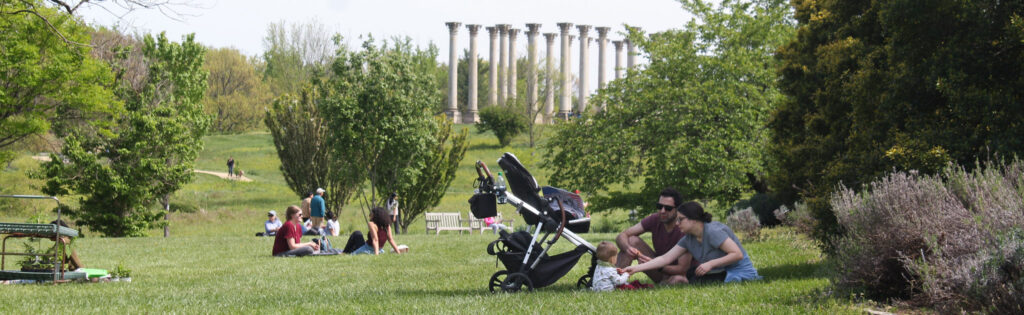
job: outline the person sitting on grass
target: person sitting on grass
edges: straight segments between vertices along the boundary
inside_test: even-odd
[[[312,242],[300,243],[302,234],[301,223],[301,218],[302,212],[300,208],[294,205],[288,207],[286,211],[287,222],[282,226],[276,235],[274,245],[272,251],[273,256],[302,256],[314,254],[319,249],[318,245]]]
[[[338,236],[340,231],[340,225],[337,219],[337,214],[332,211],[328,211],[327,216],[326,228],[325,230],[327,235],[334,236]]]
[[[397,254],[403,254],[406,250],[397,245],[394,239],[390,220],[391,218],[389,211],[382,207],[373,207],[370,212],[370,221],[368,221],[368,236],[364,244],[351,252],[351,254],[371,254],[378,255],[383,252],[383,246],[385,242],[390,244]],[[348,248],[359,241],[351,239],[354,237],[362,237],[361,233],[353,233],[345,248]]]
[[[268,219],[265,223],[265,231],[264,236],[275,236],[278,231],[282,227],[282,223],[276,215],[276,211],[270,210],[268,213]]]
[[[670,251],[664,254],[641,264],[624,268],[623,271],[632,274],[643,271],[657,269],[676,261],[685,254],[690,253],[700,265],[689,268],[686,276],[678,275],[671,276],[665,283],[670,284],[705,282],[736,282],[761,279],[753,265],[747,253],[731,229],[727,226],[719,222],[711,222],[712,215],[705,212],[699,203],[691,201],[680,205],[677,209],[680,215],[677,221],[679,227],[685,234]]]
[[[598,246],[595,254],[599,262],[595,268],[592,280],[591,289],[596,292],[611,291],[617,287],[627,283],[630,275],[627,273],[618,273],[619,269],[614,266],[618,252],[616,247],[612,242],[602,241]]]

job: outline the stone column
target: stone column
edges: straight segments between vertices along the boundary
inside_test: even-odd
[[[561,80],[560,84],[561,88],[558,117],[563,119],[567,119],[571,112],[570,77],[570,65],[569,60],[570,54],[570,50],[569,46],[570,42],[570,36],[569,31],[573,24],[564,22],[556,24],[560,28],[561,48],[561,65],[560,69],[561,73]]]
[[[598,34],[598,47],[599,51],[598,56],[598,89],[603,89],[606,84],[606,55],[605,53],[608,40],[607,35],[610,29],[609,27],[596,27]]]
[[[526,24],[527,28],[528,46],[528,65],[526,99],[527,105],[531,109],[531,113],[535,114],[535,122],[543,122],[543,116],[538,114],[537,91],[537,82],[538,78],[537,69],[537,59],[536,36],[541,25],[539,24]]]
[[[499,24],[498,27],[500,38],[500,52],[499,50],[500,57],[498,75],[498,105],[504,105],[507,97],[507,83],[506,79],[507,75],[507,51],[508,41],[507,32],[510,26],[506,24]]]
[[[478,63],[477,44],[476,37],[481,25],[470,24],[466,26],[469,31],[470,37],[470,49],[468,65],[469,67],[468,72],[468,93],[467,108],[462,119],[464,123],[475,123],[479,121],[478,108]]]
[[[585,112],[587,105],[589,90],[589,35],[590,25],[576,25],[579,32],[580,54],[580,64],[578,72],[578,100],[576,112],[581,114]]]
[[[615,62],[614,75],[615,81],[623,77],[623,69],[622,65],[623,61],[623,56],[622,51],[623,41],[612,41],[616,51],[615,54]]]
[[[490,40],[489,69],[489,89],[488,106],[496,106],[498,98],[498,90],[497,86],[498,78],[498,45],[497,41],[498,31],[497,27],[486,27],[485,29],[488,31]]]
[[[627,53],[626,51],[627,57],[627,64],[626,68],[631,69],[635,66],[634,45],[631,40],[627,39],[624,40],[624,41],[627,47]]]
[[[520,29],[509,28],[508,33],[509,42],[508,51],[508,56],[509,60],[508,67],[508,74],[507,78],[508,82],[507,100],[515,100],[517,97],[517,70],[518,68],[516,52],[516,39]]]
[[[554,42],[558,33],[544,33],[547,46],[546,57],[546,68],[547,74],[545,84],[546,89],[545,94],[545,105],[543,113],[546,122],[552,122],[554,107],[554,93],[555,89],[554,85]]]
[[[448,117],[452,122],[456,122],[460,121],[460,115],[457,104],[457,100],[458,96],[457,91],[457,44],[456,46],[458,30],[462,23],[457,22],[447,22],[446,24],[450,31],[449,65],[449,78],[448,101],[448,105],[445,112]]]

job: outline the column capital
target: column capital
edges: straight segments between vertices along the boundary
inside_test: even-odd
[[[482,25],[474,24],[467,24],[466,27],[469,31],[469,34],[472,36],[476,36],[481,26]]]
[[[543,34],[545,38],[548,43],[553,43],[556,38],[559,35],[556,33],[543,33]]]
[[[495,37],[497,34],[498,28],[493,26],[487,26],[489,27],[485,27],[491,37]]]
[[[510,29],[511,25],[507,24],[497,24],[496,27],[497,27],[500,34],[506,34],[509,29]]]
[[[581,38],[586,38],[588,35],[589,30],[591,29],[591,25],[576,25],[577,28]]]
[[[533,36],[537,35],[539,33],[539,29],[542,25],[538,23],[528,23],[526,24],[527,30],[527,34],[532,37]]]
[[[612,43],[615,47],[617,50],[621,50],[623,43],[623,41],[621,40],[615,40],[617,41],[612,41]]]
[[[568,33],[573,25],[572,23],[564,22],[560,22],[562,23],[557,23],[557,25],[559,28],[562,34],[568,34]]]
[[[454,35],[458,33],[458,30],[461,25],[461,23],[459,22],[446,22],[445,24],[447,25],[452,35]]]
[[[596,29],[598,33],[599,39],[603,39],[607,38],[607,35],[610,30],[610,27],[597,27],[594,29]]]
[[[509,28],[507,32],[508,32],[508,37],[509,35],[510,39],[514,39],[518,34],[520,31],[519,29],[511,28]]]

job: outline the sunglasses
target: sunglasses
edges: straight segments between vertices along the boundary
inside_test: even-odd
[[[656,210],[660,210],[671,211],[675,209],[675,206],[671,206],[658,203],[656,203],[656,207],[655,208]]]

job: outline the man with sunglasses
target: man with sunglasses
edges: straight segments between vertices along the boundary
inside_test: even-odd
[[[616,236],[616,240],[619,250],[617,261],[617,268],[623,268],[628,267],[635,261],[642,263],[649,261],[653,257],[661,256],[667,252],[683,237],[684,233],[678,228],[676,220],[678,214],[676,207],[684,201],[681,194],[673,188],[666,188],[660,193],[658,201],[655,205],[657,211],[641,220],[641,222],[628,228]],[[660,283],[673,275],[684,275],[692,259],[691,254],[685,254],[672,264],[656,270],[643,271],[654,281]],[[650,231],[653,248],[640,238],[642,234]]]

